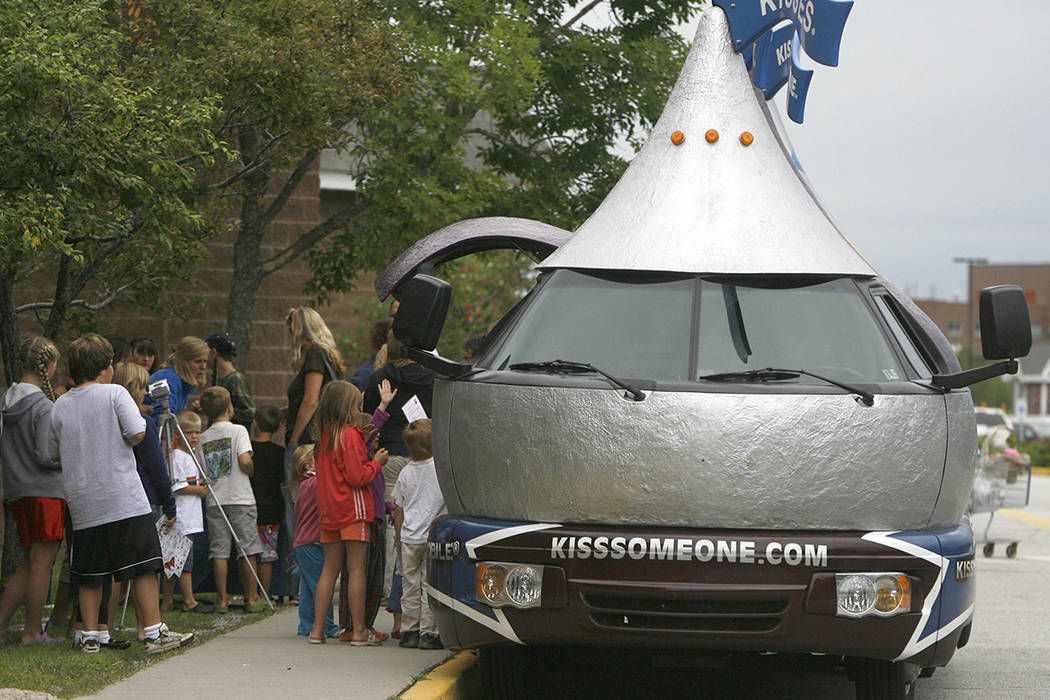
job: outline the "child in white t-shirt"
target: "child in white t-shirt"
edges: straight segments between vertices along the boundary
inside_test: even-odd
[[[200,443],[195,452],[207,475],[210,489],[206,511],[209,536],[209,557],[212,561],[218,598],[216,613],[228,612],[229,598],[227,588],[228,560],[235,555],[232,527],[245,555],[241,560],[240,574],[249,612],[261,612],[269,608],[265,600],[261,600],[253,572],[258,570],[257,557],[264,550],[257,533],[257,509],[250,478],[254,470],[250,437],[245,428],[230,421],[234,411],[229,393],[224,387],[214,386],[204,391],[200,400],[201,408],[212,424],[201,434]]]
[[[62,463],[63,482],[73,526],[70,569],[71,581],[79,585],[79,600],[84,629],[80,648],[87,653],[100,652],[99,610],[104,585],[110,580],[131,580],[135,596],[142,608],[146,653],[153,654],[174,649],[193,640],[193,634],[172,633],[161,621],[156,573],[163,569],[159,539],[150,506],[138,475],[132,446],[139,443],[146,434],[145,421],[126,388],[111,384],[113,351],[108,341],[96,334],[88,334],[73,341],[68,349],[69,375],[75,386],[54,403],[49,436],[49,456]],[[165,521],[165,527],[173,527],[175,519]]]
[[[190,452],[199,445],[202,431],[201,419],[195,412],[187,410],[178,414],[177,419],[179,427],[186,439],[185,443],[180,440],[170,455],[170,470],[177,511],[179,515],[176,525],[182,535],[189,536],[204,532],[202,500],[209,492],[208,486],[199,483],[197,467]],[[214,606],[197,600],[194,595],[192,579],[194,550],[192,543],[179,579],[183,612],[189,612],[206,614],[214,612]],[[172,595],[174,586],[171,577],[166,577],[164,581],[164,596],[163,609],[171,609],[173,605]]]
[[[429,418],[411,422],[403,431],[403,437],[412,458],[399,474],[392,496],[396,507],[393,516],[401,545],[403,586],[402,599],[402,639],[398,646],[409,648],[443,649],[424,585],[427,579],[427,539],[430,526],[437,517],[447,512],[437,479],[432,453],[432,427]]]

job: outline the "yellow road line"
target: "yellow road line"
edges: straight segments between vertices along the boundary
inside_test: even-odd
[[[998,512],[1022,521],[1039,529],[1050,530],[1050,518],[1025,512],[1026,511],[1015,509],[1000,509]]]

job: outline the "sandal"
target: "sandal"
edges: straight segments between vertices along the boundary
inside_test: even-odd
[[[261,613],[270,611],[270,607],[266,600],[260,600],[255,603],[245,608],[246,612],[251,613]]]
[[[324,637],[318,638],[317,637],[309,636],[308,639],[309,644],[325,644],[326,640]]]
[[[60,643],[65,641],[65,637],[51,637],[46,631],[33,643],[38,644],[51,644]]]
[[[370,634],[381,643],[385,642],[389,637],[389,635],[378,631],[373,628],[369,627],[368,629]]]
[[[370,631],[367,638],[364,640],[351,640],[350,645],[355,647],[378,646],[382,644],[382,640],[380,640]]]

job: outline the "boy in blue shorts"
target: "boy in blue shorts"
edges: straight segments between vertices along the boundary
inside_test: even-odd
[[[145,437],[145,421],[129,393],[121,385],[111,385],[113,351],[108,341],[96,334],[88,334],[72,342],[67,353],[70,379],[75,386],[55,402],[49,434],[49,450],[51,458],[62,463],[63,482],[73,528],[70,546],[70,579],[79,585],[79,601],[84,626],[81,648],[85,653],[97,653],[100,649],[98,612],[104,584],[111,577],[118,581],[131,580],[136,598],[142,606],[146,652],[152,654],[167,651],[193,641],[193,634],[172,633],[160,620],[157,575],[163,568],[159,541],[150,506],[138,475],[132,447]],[[174,526],[174,518],[166,521],[166,527]]]

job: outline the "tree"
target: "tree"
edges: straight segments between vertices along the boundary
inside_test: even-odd
[[[235,158],[212,167],[205,188],[210,198],[231,203],[235,231],[233,276],[228,300],[227,329],[238,343],[238,363],[245,362],[252,344],[252,318],[256,294],[264,279],[292,262],[336,229],[348,225],[365,204],[357,197],[327,219],[287,241],[274,240],[272,226],[325,147],[341,147],[354,136],[346,127],[365,117],[376,104],[397,93],[403,80],[397,35],[380,0],[187,0],[152,4],[149,15],[157,27],[156,60],[165,61],[179,55],[193,70],[168,77],[195,86],[196,92],[218,96],[222,110],[213,130],[213,138],[234,148]]]
[[[59,334],[73,309],[95,312],[119,298],[159,306],[177,303],[162,292],[176,274],[184,277],[205,250],[204,241],[229,229],[229,215],[235,215],[234,277],[230,293],[229,329],[247,356],[255,294],[263,279],[292,261],[354,214],[353,205],[283,246],[267,239],[271,226],[324,147],[342,145],[351,134],[344,128],[386,95],[395,93],[401,80],[394,32],[379,0],[142,0],[31,4],[22,0],[4,7],[0,155],[19,166],[0,175],[5,256],[0,262],[0,308],[8,380],[15,374],[12,351],[18,337],[17,313],[36,312],[50,338]],[[55,296],[14,307],[14,286],[41,270],[56,274]]]
[[[409,47],[405,63],[412,79],[405,92],[355,123],[355,141],[348,146],[359,164],[355,173],[362,208],[345,227],[312,252],[313,289],[321,295],[348,289],[359,269],[380,269],[410,242],[458,219],[495,214],[530,217],[572,229],[593,211],[622,173],[627,163],[615,151],[622,143],[636,148],[659,114],[685,54],[685,43],[673,27],[686,20],[704,3],[686,0],[596,0],[591,2],[463,0],[457,2],[406,0],[391,3],[398,27]]]
[[[20,331],[19,314],[35,313],[48,337],[57,338],[72,310],[98,311],[120,296],[153,303],[173,276],[191,266],[202,250],[203,217],[195,207],[198,189],[194,165],[209,162],[221,148],[210,136],[218,104],[207,96],[176,97],[157,88],[156,67],[137,64],[127,57],[137,31],[133,4],[123,16],[112,2],[96,0],[45,3],[11,0],[0,6],[0,163],[0,313],[0,335],[7,382],[17,380],[16,351]],[[54,274],[54,296],[15,305],[15,289],[30,276]]]

